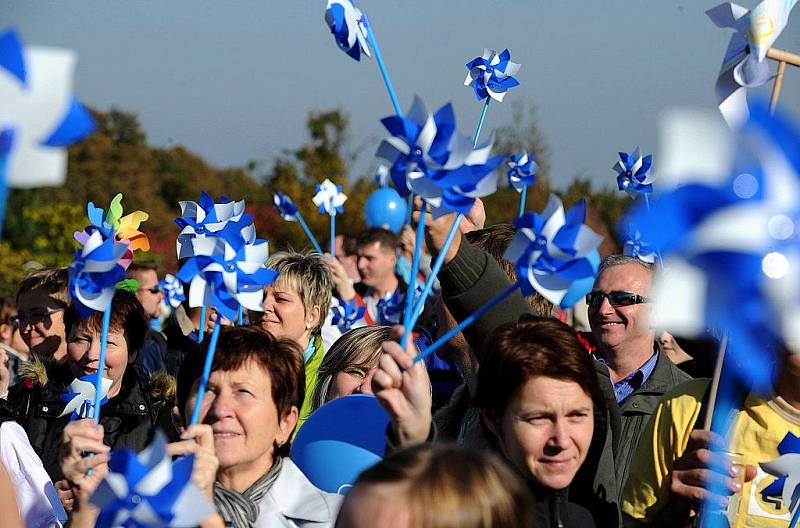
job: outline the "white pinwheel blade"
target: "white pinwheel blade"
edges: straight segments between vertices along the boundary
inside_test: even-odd
[[[705,319],[707,279],[704,273],[697,268],[680,259],[669,258],[664,261],[664,272],[657,275],[652,290],[651,297],[656,300],[652,314],[652,326],[680,335],[693,336],[701,334],[705,329],[704,323]]]
[[[242,292],[237,294],[236,297],[239,303],[245,308],[252,311],[263,311],[263,290],[259,289],[260,290],[249,292]]]

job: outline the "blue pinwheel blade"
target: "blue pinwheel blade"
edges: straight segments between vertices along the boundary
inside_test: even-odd
[[[61,122],[57,128],[42,144],[46,146],[55,147],[65,147],[70,145],[89,135],[95,130],[96,126],[94,119],[86,108],[73,96],[67,111]]]
[[[27,86],[27,74],[23,51],[23,46],[16,31],[9,29],[0,35],[0,67],[6,70],[19,80],[23,86]]]
[[[132,489],[150,470],[139,461],[135,452],[129,449],[113,450],[108,465],[110,472],[123,474],[127,483]]]

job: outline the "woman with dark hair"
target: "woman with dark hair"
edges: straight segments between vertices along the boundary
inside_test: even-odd
[[[557,320],[522,317],[519,322],[501,325],[488,338],[478,358],[479,366],[475,405],[491,444],[528,483],[537,501],[536,518],[540,526],[593,527],[595,523],[588,509],[570,501],[570,486],[590,453],[599,447],[592,442],[596,426],[605,414],[605,403],[599,387],[592,360],[570,328]],[[380,365],[373,378],[374,392],[392,417],[392,433],[399,446],[410,446],[435,437],[430,411],[429,381],[420,363],[413,363],[413,354],[403,350],[395,343],[386,343]],[[618,524],[615,517],[608,525]]]
[[[397,528],[478,528],[509,527],[522,528],[533,525],[533,499],[523,483],[497,456],[489,452],[478,452],[453,445],[435,444],[424,444],[395,453],[362,473],[346,498],[336,524],[337,528],[368,528],[376,526],[389,526]]]

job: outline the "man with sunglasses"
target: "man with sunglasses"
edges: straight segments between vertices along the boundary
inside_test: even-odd
[[[652,267],[635,258],[621,255],[611,255],[602,262],[592,291],[586,296],[590,326],[598,345],[597,358],[607,367],[621,419],[615,462],[616,478],[621,491],[628,476],[631,462],[645,427],[663,394],[676,385],[691,378],[673,364],[656,346],[655,331],[650,324],[651,301],[648,297],[653,275]]]
[[[142,262],[133,262],[127,272],[127,277],[137,281],[138,287],[135,294],[144,309],[146,316],[152,320],[161,317],[161,303],[164,297],[158,283],[157,267],[154,263]],[[136,359],[136,363],[148,374],[166,370],[167,340],[161,332],[151,329]]]

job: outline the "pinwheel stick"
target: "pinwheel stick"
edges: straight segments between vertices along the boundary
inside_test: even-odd
[[[461,322],[443,335],[414,358],[414,363],[423,360],[479,318],[519,288],[519,283],[515,283],[499,294]]]
[[[0,153],[0,240],[2,240],[2,230],[4,223],[5,210],[8,192],[8,188],[6,182],[7,155],[4,153]]]
[[[332,260],[335,260],[335,221],[336,215],[330,215],[330,256]]]
[[[103,318],[102,322],[100,350],[98,361],[97,374],[94,381],[94,386],[95,392],[93,416],[94,420],[99,424],[100,414],[100,403],[102,399],[102,381],[105,368],[106,353],[112,306],[112,302],[110,301],[103,313]]]
[[[301,215],[298,210],[296,214],[296,218],[308,237],[315,249],[320,255],[323,254],[321,247]]]
[[[221,326],[220,320],[214,326],[210,339],[207,351],[204,365],[198,388],[197,398],[192,413],[190,425],[194,425],[198,423],[199,419],[207,383],[209,378],[219,335]]]
[[[403,315],[404,331],[401,342],[404,349],[412,330],[411,323],[413,312],[413,302],[417,276],[419,269],[419,264],[421,248],[424,242],[425,216],[426,218],[427,203],[423,200],[418,223],[417,226],[416,239],[412,263],[411,273],[405,300],[405,307]]]
[[[207,310],[205,304],[201,308],[199,328],[198,343],[202,343],[204,339],[205,330],[205,326],[206,316]]]
[[[455,218],[442,248],[434,262],[431,272],[426,281],[420,296],[416,303],[414,304],[413,315],[409,323],[412,328],[420,316],[424,307],[425,300],[430,293],[432,289],[434,281],[444,262],[444,258],[456,235],[459,231],[460,224],[464,217],[460,212]]]
[[[373,28],[366,15],[364,12],[363,17],[364,23],[367,28],[367,40],[375,55],[376,61],[390,97],[396,115],[402,117],[403,115],[395,92],[389,76],[388,71],[383,60],[377,41],[375,37]]]
[[[407,207],[406,216],[404,223],[404,225],[410,225],[412,216],[413,208],[413,204],[414,194],[410,193],[407,198],[406,203]]]
[[[491,99],[490,97],[487,97],[481,113],[481,115],[477,127],[473,144],[473,148],[476,148],[478,144],[482,129],[488,110]]]
[[[522,217],[524,214],[526,206],[527,186],[523,186],[521,193],[520,202],[519,213],[518,217]]]
[[[800,68],[800,55],[795,54],[790,52],[774,48],[770,48],[767,53],[767,57],[778,62],[778,69],[774,81],[773,88],[771,94],[769,110],[771,114],[775,112],[781,92],[783,79],[787,63]]]

